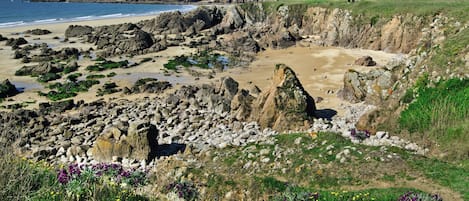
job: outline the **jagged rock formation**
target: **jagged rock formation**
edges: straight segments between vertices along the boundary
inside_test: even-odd
[[[8,46],[12,46],[13,49],[17,49],[19,47],[17,46],[23,45],[28,43],[29,42],[22,37],[19,38],[11,38],[6,40],[6,45]]]
[[[66,29],[65,33],[65,37],[69,38],[72,37],[82,37],[86,35],[90,35],[93,31],[93,28],[89,26],[75,25],[71,25]]]
[[[96,140],[91,150],[92,156],[99,161],[112,161],[114,157],[127,158],[131,158],[139,160],[147,160],[152,159],[151,157],[155,155],[157,143],[158,132],[155,126],[150,124],[149,122],[137,121],[129,124],[128,129],[124,132],[115,127],[110,127],[104,131]]]
[[[386,69],[374,69],[367,73],[362,73],[352,70],[350,70],[344,74],[344,88],[339,91],[338,94],[339,97],[350,102],[356,103],[364,101],[370,104],[380,105],[392,92],[392,87],[396,80],[396,76],[393,76],[392,72]]]
[[[158,93],[162,92],[167,89],[172,87],[171,83],[167,81],[158,81],[158,79],[152,78],[145,78],[137,81],[131,89],[125,88],[124,91],[125,94],[138,93]]]
[[[223,15],[220,9],[216,7],[200,7],[196,9],[187,13],[182,14],[181,12],[173,12],[163,13],[154,19],[141,22],[142,30],[158,35],[165,34],[172,34],[188,32],[189,31],[193,33],[198,33],[202,30],[210,28],[220,23],[223,17]]]
[[[63,69],[63,67],[59,64],[51,62],[42,62],[37,65],[28,66],[24,66],[20,68],[20,69],[15,72],[15,75],[20,76],[26,76],[30,75],[33,76],[37,76],[49,73],[57,73],[62,71]]]
[[[4,98],[16,95],[18,92],[18,91],[14,85],[7,79],[0,83],[0,98]]]
[[[313,98],[305,91],[292,69],[283,64],[278,64],[275,68],[272,84],[269,89],[262,92],[254,103],[250,119],[258,122],[261,127],[270,127],[277,131],[296,130],[309,127],[309,123],[311,123],[316,109]]]

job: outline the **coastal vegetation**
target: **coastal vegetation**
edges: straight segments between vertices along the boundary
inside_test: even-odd
[[[215,53],[209,50],[205,50],[199,52],[195,54],[192,54],[188,56],[184,55],[176,56],[168,61],[168,63],[164,64],[164,68],[171,70],[176,70],[180,67],[188,68],[189,67],[197,67],[205,69],[209,69],[210,68],[223,70],[225,68],[230,64],[228,58],[218,53]]]
[[[97,58],[99,59],[96,59],[96,63],[93,65],[87,66],[86,69],[87,70],[91,72],[96,71],[101,71],[118,68],[124,68],[128,67],[129,63],[127,60],[115,62],[114,61],[106,60],[101,58]]]
[[[0,197],[9,200],[241,200],[257,199],[261,200],[394,201],[424,200],[429,201],[456,200],[469,200],[469,80],[467,76],[469,61],[469,28],[467,28],[469,4],[463,0],[363,0],[352,3],[342,0],[284,0],[241,4],[245,17],[260,18],[273,14],[282,26],[305,23],[303,17],[310,7],[339,8],[349,10],[355,26],[363,25],[365,30],[384,24],[399,15],[396,19],[420,19],[428,24],[446,20],[435,32],[441,30],[441,43],[435,44],[431,36],[410,51],[408,61],[390,67],[374,68],[366,76],[354,70],[347,71],[360,83],[375,82],[367,77],[383,76],[369,89],[380,98],[359,99],[378,105],[377,114],[364,123],[379,122],[379,126],[356,129],[354,115],[363,114],[356,111],[346,118],[329,121],[317,115],[321,112],[315,105],[320,97],[311,98],[303,88],[292,69],[283,65],[277,65],[273,86],[262,92],[255,85],[248,90],[238,88],[239,83],[231,78],[224,78],[215,86],[183,86],[174,93],[164,93],[173,83],[152,78],[139,78],[131,88],[117,85],[113,77],[118,75],[110,69],[127,68],[149,62],[155,62],[154,57],[144,57],[135,63],[129,60],[113,61],[99,56],[81,72],[78,65],[66,65],[60,60],[24,67],[15,72],[17,76],[30,75],[48,87],[48,91],[37,93],[53,101],[69,99],[64,107],[41,105],[39,110],[17,110],[25,105],[18,103],[9,105],[13,112],[1,116],[6,126],[0,138],[0,147],[21,146],[16,150],[0,149]],[[165,72],[194,67],[204,70],[209,69],[223,70],[233,65],[231,57],[211,50],[205,50],[187,55],[183,54],[171,58],[163,65]],[[75,104],[71,98],[94,87],[99,97],[124,91],[118,96],[139,93],[159,94],[163,97],[149,98],[144,95],[149,102],[127,101],[80,103]],[[302,132],[273,132],[263,138],[253,138],[270,129],[273,124],[282,126],[304,125],[314,131]],[[295,42],[296,33],[286,31],[282,36],[265,43],[267,48],[281,48],[282,42]],[[250,33],[240,39],[250,49],[262,49],[254,42],[262,40],[265,29],[253,37]],[[95,152],[120,163],[79,164],[83,160],[93,159]],[[0,101],[19,91],[10,85],[0,85]],[[126,36],[139,27],[127,24],[120,27],[107,27],[101,30],[123,29]],[[135,35],[153,43],[155,38],[140,29]],[[66,107],[81,104],[83,110],[64,113]],[[205,144],[196,144],[197,139],[204,137],[197,129],[209,134]],[[254,125],[245,122],[265,113],[273,118],[262,116],[253,121],[265,121]],[[291,122],[295,113],[300,113],[305,121]],[[218,136],[210,127],[216,127],[229,134]],[[389,80],[393,82],[387,91],[379,85]],[[231,33],[233,25],[214,31]],[[413,20],[404,23],[402,29],[413,28]],[[15,151],[35,160],[31,160],[14,155]],[[140,169],[123,167],[124,161]],[[86,36],[90,38],[95,29],[90,27]],[[34,120],[45,111],[52,114]],[[150,50],[144,48],[135,50],[143,54]],[[13,131],[24,125],[25,130],[15,133]],[[38,146],[50,142],[54,142],[46,148]],[[304,98],[311,102],[299,102]],[[128,159],[136,155],[139,159]],[[191,27],[194,33],[197,27]]]
[[[97,80],[89,79],[87,80],[83,80],[72,82],[67,82],[63,83],[57,82],[49,85],[48,88],[52,90],[46,93],[42,92],[38,92],[40,96],[44,96],[53,101],[55,101],[69,98],[74,97],[80,92],[85,92],[94,85],[101,83]]]

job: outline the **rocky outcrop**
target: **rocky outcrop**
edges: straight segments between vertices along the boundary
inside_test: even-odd
[[[20,69],[15,72],[15,75],[20,76],[26,76],[30,75],[33,76],[37,76],[49,73],[57,73],[62,71],[63,69],[63,67],[59,64],[51,62],[43,62],[37,65],[27,66],[25,66],[21,67]]]
[[[212,45],[213,48],[228,52],[229,53],[239,58],[249,59],[253,59],[253,58],[261,49],[259,45],[255,39],[249,34],[244,32],[235,32],[233,33],[225,36],[223,40],[219,41],[218,44],[216,44]]]
[[[116,55],[127,54],[141,54],[163,50],[167,47],[165,43],[160,38],[156,38],[151,34],[147,32],[142,30],[135,24],[129,23],[124,24],[96,27],[94,32],[86,37],[85,40],[90,43],[94,43],[100,51],[97,52],[97,55],[104,57]]]
[[[184,14],[178,11],[174,12],[163,13],[154,19],[146,21],[143,21],[140,25],[144,31],[158,35],[165,34],[172,34],[183,33],[187,32],[198,33],[202,30],[210,28],[220,23],[223,17],[222,13],[220,9],[216,7],[199,7],[194,10]]]
[[[67,100],[54,102],[40,103],[39,106],[39,113],[45,115],[43,114],[57,113],[61,113],[74,108],[76,106],[73,100],[69,99],[71,100]]]
[[[43,29],[31,29],[33,30],[28,30],[24,32],[25,34],[40,35],[46,35],[51,33],[51,31]]]
[[[0,42],[3,41],[5,41],[9,39],[5,37],[0,34]]]
[[[159,81],[158,79],[154,78],[145,78],[137,81],[131,89],[124,89],[124,93],[128,94],[135,93],[160,93],[172,87],[171,83],[167,81]]]
[[[388,96],[392,94],[392,87],[397,79],[393,75],[391,71],[384,69],[374,69],[367,73],[362,73],[352,70],[350,70],[344,74],[344,87],[338,92],[338,96],[345,100],[350,102],[357,103],[363,101],[372,104],[378,105],[382,103]]]
[[[91,152],[94,158],[99,161],[112,161],[114,157],[127,158],[131,158],[139,160],[149,160],[152,155],[155,155],[157,143],[158,132],[155,126],[150,124],[149,122],[139,121],[130,123],[127,131],[123,132],[115,127],[109,127],[98,137],[91,150]]]
[[[23,45],[28,43],[29,42],[24,39],[24,38],[21,37],[16,39],[14,38],[7,39],[6,44],[7,46],[11,46],[15,48],[15,49],[19,47],[17,46]]]
[[[269,89],[261,93],[253,105],[253,110],[251,114],[250,120],[257,121],[261,127],[269,127],[278,131],[299,130],[308,128],[310,123],[312,123],[314,114],[316,109],[313,98],[305,91],[292,69],[283,64],[279,64],[275,67],[272,84]]]
[[[93,28],[89,26],[75,25],[71,25],[66,29],[65,33],[65,37],[67,38],[74,37],[82,37],[88,35],[89,35],[93,32]]]
[[[355,62],[354,61],[355,65],[368,66],[376,66],[376,62],[373,60],[371,56],[364,56],[360,58],[358,58]]]
[[[14,85],[7,79],[0,83],[0,98],[4,98],[13,96],[17,94],[18,92],[18,91]]]

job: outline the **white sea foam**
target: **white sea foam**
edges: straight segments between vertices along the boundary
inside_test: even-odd
[[[170,12],[179,11],[184,13],[192,10],[196,8],[197,8],[197,6],[191,5],[185,5],[181,7],[183,8],[177,9],[173,9],[160,11],[156,11],[143,13],[134,13],[128,14],[118,13],[102,15],[98,16],[90,15],[71,18],[44,19],[36,20],[31,22],[19,21],[0,23],[0,28],[14,27],[21,26],[33,25],[44,24],[61,23],[68,22],[89,21],[92,20],[103,19],[122,18],[134,16],[143,16],[156,15],[165,12]]]

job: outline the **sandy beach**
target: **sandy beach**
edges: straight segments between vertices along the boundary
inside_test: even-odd
[[[389,61],[398,55],[377,51],[357,49],[349,49],[334,47],[322,47],[311,44],[299,43],[297,46],[279,50],[269,49],[258,54],[254,61],[248,66],[240,66],[216,74],[213,79],[202,77],[196,79],[185,70],[181,70],[180,73],[172,73],[169,77],[162,65],[173,57],[195,51],[187,47],[171,47],[163,51],[144,55],[134,56],[133,60],[138,61],[144,58],[152,58],[154,62],[150,62],[128,69],[113,69],[102,73],[116,72],[117,76],[110,78],[101,78],[101,83],[113,81],[120,87],[131,87],[136,80],[145,77],[151,77],[169,81],[176,86],[186,84],[216,82],[223,76],[230,76],[239,82],[241,87],[249,89],[254,84],[262,90],[268,87],[275,64],[284,63],[291,67],[297,74],[305,89],[315,98],[320,97],[325,99],[317,104],[318,108],[335,109],[339,114],[343,111],[338,106],[348,103],[339,99],[336,94],[343,85],[343,73],[350,69],[365,71],[385,65]],[[98,26],[125,23],[134,23],[152,18],[156,16],[133,17],[62,23],[25,26],[0,29],[0,34],[6,37],[24,37],[31,43],[46,43],[54,49],[60,49],[66,47],[73,47],[84,50],[96,47],[92,44],[82,43],[76,38],[71,38],[69,42],[63,42],[65,30],[71,25],[81,25]],[[14,53],[11,48],[0,42],[0,59],[1,63],[0,74],[0,80],[8,79],[20,87],[24,87],[25,91],[9,99],[6,104],[26,102],[44,102],[48,99],[37,95],[37,91],[44,90],[45,85],[38,83],[35,78],[15,76],[15,71],[25,65],[18,60],[12,59]],[[367,55],[372,56],[378,64],[376,67],[365,67],[353,65],[355,59]],[[79,94],[75,99],[80,100],[92,101],[103,97],[96,97],[96,92],[99,86],[93,86],[89,92]],[[25,35],[21,33],[35,28],[46,29],[53,33],[40,36]],[[77,72],[87,73],[85,67],[93,62],[88,59],[79,60],[80,68]],[[103,96],[107,98],[119,97],[124,98],[138,98],[139,96],[127,96],[119,93]],[[111,60],[127,59],[124,57],[116,57]],[[36,103],[27,107],[37,107]]]

